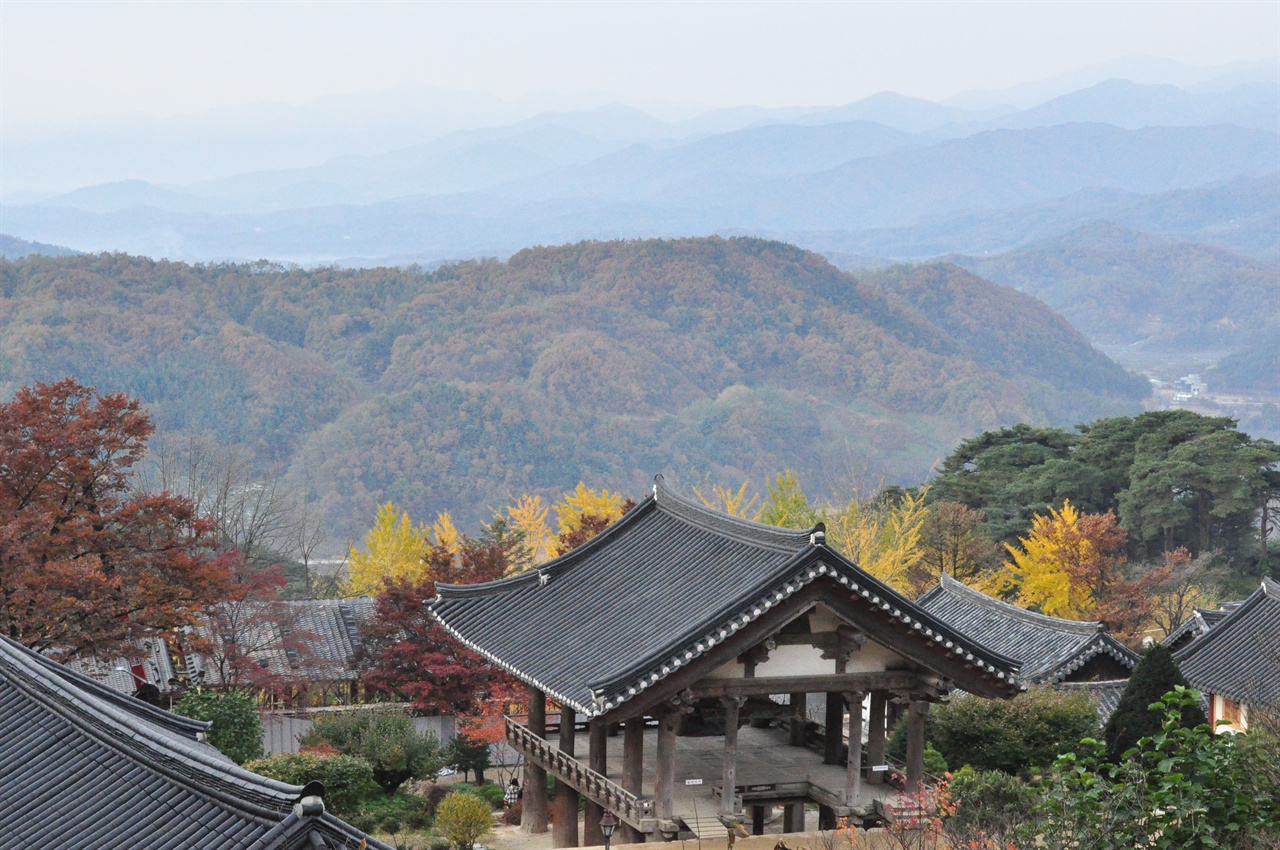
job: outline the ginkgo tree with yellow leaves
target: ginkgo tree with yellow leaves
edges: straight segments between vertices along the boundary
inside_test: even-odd
[[[448,551],[456,549],[459,533],[448,513],[441,513],[431,526],[415,524],[407,513],[389,501],[378,508],[373,527],[367,532],[363,548],[352,547],[348,556],[348,576],[344,596],[374,596],[381,592],[388,581],[420,581],[427,577],[426,557],[429,545]]]

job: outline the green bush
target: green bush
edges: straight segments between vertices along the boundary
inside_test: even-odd
[[[303,752],[292,754],[279,754],[247,763],[245,767],[250,771],[291,784],[304,785],[311,781],[320,781],[324,786],[324,799],[327,809],[337,814],[352,814],[357,812],[367,800],[379,796],[379,789],[374,780],[372,768],[367,760],[350,756]]]
[[[934,776],[941,777],[948,772],[948,763],[942,754],[930,744],[927,744],[923,754],[923,767],[925,772]]]
[[[1059,754],[1074,751],[1081,739],[1098,733],[1096,709],[1088,695],[1080,692],[1059,692],[1047,687],[1037,687],[1011,700],[989,700],[967,695],[953,697],[950,702],[934,706],[926,719],[926,739],[953,769],[968,765],[981,770],[999,770],[1014,775],[1028,769],[1041,769],[1053,764]],[[895,727],[888,749],[889,755],[900,761],[905,757],[906,722],[904,716]]]
[[[502,786],[491,783],[479,786],[478,790],[480,794],[489,804],[493,808],[501,808],[504,804],[504,790]]]
[[[201,688],[194,688],[187,691],[173,707],[173,712],[194,719],[213,722],[208,734],[208,742],[235,762],[242,765],[263,755],[262,726],[256,703],[251,696],[236,691],[219,692]]]
[[[436,776],[445,763],[437,740],[433,735],[417,733],[410,717],[395,709],[358,709],[324,716],[299,741],[305,746],[329,744],[343,754],[364,758],[372,766],[374,779],[386,794],[392,794],[405,781],[411,778],[428,778]]]
[[[436,820],[436,828],[459,850],[472,850],[476,841],[489,832],[493,825],[492,812],[487,802],[477,795],[469,793],[454,793],[445,798],[437,809]]]
[[[1275,759],[1280,749],[1262,737],[1250,743],[1230,734],[1215,734],[1206,723],[1189,729],[1183,723],[1183,711],[1198,704],[1200,692],[1178,686],[1155,705],[1163,717],[1160,732],[1138,740],[1130,756],[1118,764],[1106,762],[1103,743],[1092,739],[1082,740],[1079,752],[1066,754],[1057,762],[1047,788],[1035,808],[1039,820],[1026,831],[1046,850],[1129,850],[1134,847],[1239,850],[1263,850],[1276,847],[1280,808],[1280,778],[1276,775]]]
[[[485,783],[484,770],[490,767],[490,747],[487,742],[470,740],[465,734],[458,734],[452,738],[445,750],[444,755],[447,765],[462,773],[466,780],[471,772],[475,772],[476,784],[482,787]]]
[[[949,787],[950,800],[956,804],[954,812],[948,819],[947,827],[949,834],[971,840],[996,839],[1003,846],[1003,840],[1027,820],[1027,814],[1032,807],[1036,794],[1019,779],[1001,771],[976,770],[967,766],[955,773]]]
[[[394,833],[404,830],[419,831],[430,827],[433,821],[434,806],[430,800],[420,796],[398,792],[390,796],[378,794],[368,798],[360,805],[359,814],[368,818],[384,831]],[[387,825],[394,821],[397,829],[390,829]]]

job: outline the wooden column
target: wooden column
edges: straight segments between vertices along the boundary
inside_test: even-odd
[[[908,792],[918,791],[921,787],[923,776],[923,764],[925,719],[928,708],[928,702],[921,700],[911,700],[908,709],[906,760],[907,773],[906,788]]]
[[[589,726],[589,741],[588,768],[602,775],[607,775],[607,749],[608,725],[597,717],[591,720]],[[603,834],[600,829],[600,823],[604,813],[603,807],[588,799],[584,807],[584,817],[583,838],[584,846],[598,846],[604,843]]]
[[[818,824],[819,830],[833,830],[837,828],[838,823],[834,808],[819,804],[819,822]]]
[[[751,807],[751,835],[764,835],[765,810],[766,806],[760,805],[755,805]]]
[[[872,691],[870,697],[867,751],[869,772],[867,779],[869,784],[884,784],[886,771],[875,771],[874,767],[884,765],[886,730],[886,710],[887,694],[883,691]]]
[[[658,816],[662,819],[670,819],[674,816],[673,801],[674,791],[676,730],[680,714],[672,709],[659,716],[659,721],[656,752],[655,794]]]
[[[846,768],[845,805],[851,807],[856,805],[861,792],[862,742],[862,707],[864,695],[858,691],[845,694],[848,704],[849,715],[848,724],[848,753]]]
[[[792,803],[787,805],[784,810],[784,832],[788,833],[805,832],[805,803]]]
[[[824,754],[823,763],[832,765],[839,764],[843,739],[843,694],[828,692],[826,696]]]
[[[744,697],[728,697],[721,700],[724,711],[725,728],[724,733],[724,744],[722,758],[722,789],[721,812],[731,815],[739,811],[736,796],[736,766],[737,744],[740,708],[746,702]]]
[[[552,807],[552,844],[553,848],[578,847],[578,816],[579,796],[577,791],[567,783],[558,779],[555,785]],[[575,747],[576,715],[572,708],[562,707],[560,714],[559,749],[563,754],[574,756]]]
[[[791,712],[789,734],[789,746],[804,746],[805,728],[807,721],[807,693],[790,693],[789,700]]]
[[[643,797],[643,761],[645,718],[640,716],[631,718],[626,721],[624,733],[624,749],[622,775],[623,788],[639,797]],[[619,843],[639,843],[645,841],[645,834],[630,825],[624,823],[619,826]]]
[[[524,768],[524,784],[522,802],[522,828],[525,832],[537,834],[548,832],[547,776],[545,770],[526,757]],[[546,705],[546,695],[539,689],[529,685],[528,690],[528,727],[533,734],[545,739],[546,731],[545,715]]]

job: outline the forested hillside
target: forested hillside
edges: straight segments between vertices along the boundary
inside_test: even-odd
[[[793,467],[818,487],[835,485],[852,471],[915,484],[961,438],[1008,423],[1067,424],[1135,409],[1147,387],[1091,349],[1079,334],[1040,303],[951,266],[899,269],[869,283],[840,272],[816,255],[774,241],[707,239],[592,243],[521,251],[506,262],[467,262],[435,270],[287,269],[267,264],[193,266],[114,254],[0,262],[0,390],[6,398],[20,385],[75,375],[83,382],[136,395],[148,405],[162,431],[200,433],[251,448],[261,469],[285,474],[323,508],[335,537],[365,529],[377,503],[391,499],[418,517],[452,509],[460,523],[474,524],[513,493],[558,493],[582,478],[638,494],[654,472],[738,482]]]
[[[1280,266],[1205,245],[1171,241],[1104,222],[1087,226],[1014,252],[987,257],[956,257],[953,261],[978,274],[1036,296],[1061,313],[1093,341],[1113,345],[1141,344],[1147,350],[1237,350],[1252,347],[1280,335]]]

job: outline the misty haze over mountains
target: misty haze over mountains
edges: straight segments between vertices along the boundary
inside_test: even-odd
[[[1265,260],[1277,259],[1280,86],[1269,62],[1218,74],[1135,57],[1058,80],[997,92],[970,92],[942,104],[885,92],[838,108],[725,109],[661,119],[641,109],[614,103],[573,111],[543,111],[506,123],[476,126],[521,113],[522,107],[489,97],[416,89],[325,99],[303,107],[256,106],[192,116],[120,122],[69,130],[51,138],[6,141],[3,231],[14,236],[84,250],[113,250],[193,261],[266,259],[307,264],[435,263],[473,256],[506,256],[530,244],[719,233],[769,236],[842,258],[915,259],[947,253],[983,254],[1013,248],[1102,219],[1182,240],[1202,241]],[[1140,82],[1100,75],[1127,70]]]

